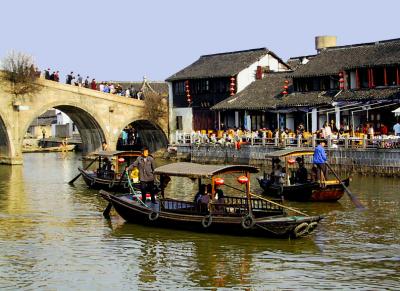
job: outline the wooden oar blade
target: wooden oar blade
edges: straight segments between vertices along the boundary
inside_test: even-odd
[[[112,207],[112,203],[110,201],[106,208],[103,212],[103,214],[104,218],[109,219],[110,219],[110,212]]]
[[[82,175],[81,171],[78,175],[68,182],[68,184],[73,185],[73,183]],[[98,158],[97,156],[84,170],[87,170]]]
[[[365,208],[361,202],[359,200],[346,186],[333,169],[329,163],[326,163],[326,165],[337,179],[341,184],[348,195],[350,199],[355,206],[356,208],[361,209],[365,209]]]

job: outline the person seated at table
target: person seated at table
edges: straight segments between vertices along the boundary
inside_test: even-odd
[[[302,158],[297,156],[296,161],[297,162],[299,167],[296,171],[295,176],[295,182],[298,183],[305,183],[307,182],[308,172],[306,168],[304,166],[304,162]]]

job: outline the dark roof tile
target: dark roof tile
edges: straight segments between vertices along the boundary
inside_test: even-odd
[[[265,48],[258,48],[260,49],[255,49],[240,51],[207,55],[201,56],[197,61],[178,72],[169,77],[167,81],[181,80],[186,79],[197,79],[213,77],[227,77],[235,75],[255,62],[265,55],[269,53],[280,60],[274,53]]]
[[[365,67],[383,65],[389,65],[400,64],[400,39],[393,39],[395,40],[382,41],[378,42],[328,48],[324,50],[319,54],[313,58],[305,65],[299,67],[291,76],[294,77],[308,77],[338,74],[342,70],[360,67]]]

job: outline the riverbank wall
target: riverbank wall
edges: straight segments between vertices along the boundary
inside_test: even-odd
[[[394,177],[400,177],[400,149],[366,149],[362,148],[356,149],[332,148],[326,150],[329,162],[334,168],[340,172],[348,172],[366,175],[376,175]],[[181,145],[174,147],[173,153],[170,152],[170,157],[175,157],[179,159],[189,160],[193,162],[202,163],[235,164],[248,164],[263,167],[268,167],[271,163],[271,159],[266,158],[267,154],[284,148],[280,147],[274,147],[258,145],[244,145],[239,149],[229,146],[207,145],[194,146],[190,145]]]

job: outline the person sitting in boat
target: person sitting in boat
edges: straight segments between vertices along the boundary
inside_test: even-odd
[[[215,197],[216,201],[215,212],[221,214],[224,212],[224,208],[223,204],[225,203],[225,197],[223,192],[222,189],[219,188],[219,185],[216,184],[215,187]]]
[[[297,161],[299,167],[296,171],[295,176],[295,182],[298,183],[305,183],[307,182],[308,172],[304,165],[304,161],[301,157],[297,157],[296,159],[296,163]]]
[[[201,193],[201,194],[198,200],[198,208],[201,213],[209,212],[208,211],[208,205],[210,201],[210,197],[206,190],[206,187],[204,187],[204,191],[199,193]]]
[[[281,163],[280,159],[276,159],[275,161],[275,165],[273,169],[272,178],[273,176],[273,182],[276,184],[283,184],[284,182],[283,178],[285,174],[285,169],[281,166],[280,161]]]
[[[108,157],[104,157],[101,169],[100,168],[99,175],[102,176],[104,178],[113,178],[114,176],[114,171],[112,170],[113,166],[111,162]]]
[[[196,204],[200,203],[200,198],[201,200],[202,194],[203,196],[205,192],[206,194],[206,185],[204,184],[200,184],[199,189],[199,190],[196,194],[194,198],[194,201],[192,201]]]

